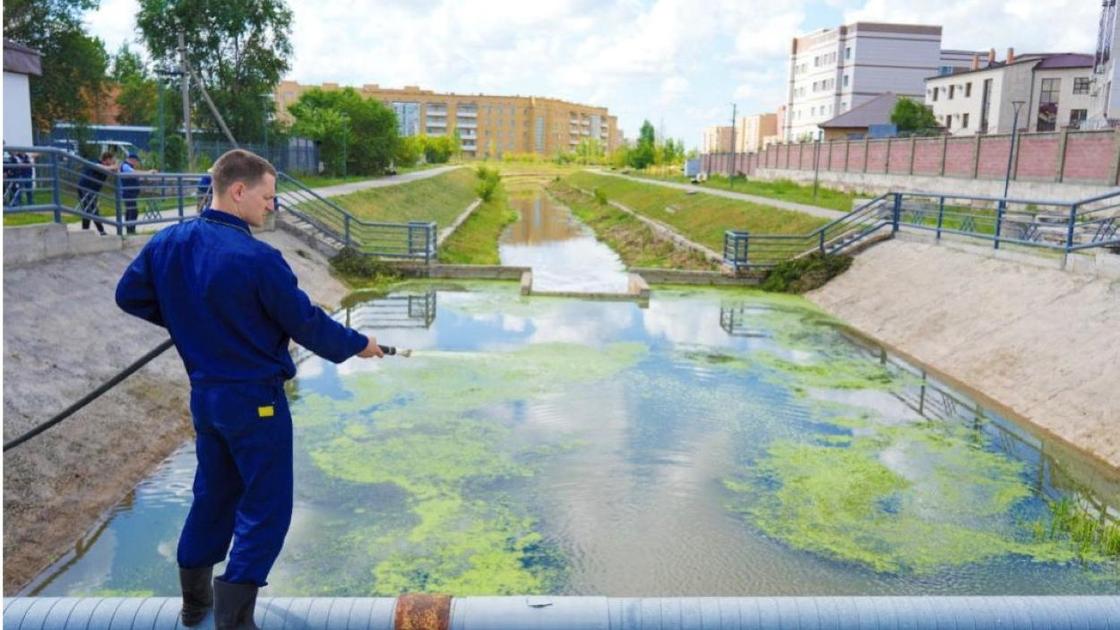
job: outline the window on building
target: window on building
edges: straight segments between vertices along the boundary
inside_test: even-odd
[[[948,88],[948,100],[952,100],[954,98],[955,92],[955,85],[950,85]]]
[[[945,118],[946,130],[951,130],[952,128],[952,115],[947,115]]]
[[[932,93],[932,99],[933,103],[938,101],[939,92],[940,88],[936,87],[934,87]]]
[[[971,95],[971,88],[972,84],[973,83],[969,82],[965,84],[965,95],[964,93],[965,98],[969,98]]]
[[[967,129],[969,125],[969,113],[963,113],[961,119],[961,129]]]
[[[851,59],[852,52],[852,48],[850,46],[845,48],[845,59]]]
[[[1081,125],[1087,118],[1087,109],[1072,109],[1070,112],[1069,126],[1074,129],[1079,129]]]
[[[1056,129],[1060,86],[1060,79],[1056,78],[1042,79],[1037,120],[1037,131],[1051,131]]]
[[[944,65],[939,67],[938,75],[941,76],[951,75],[954,71],[954,67],[950,65]]]
[[[843,75],[842,83],[843,87],[848,87],[849,85],[849,75]]]
[[[1090,77],[1078,77],[1074,79],[1073,88],[1073,94],[1090,94]]]

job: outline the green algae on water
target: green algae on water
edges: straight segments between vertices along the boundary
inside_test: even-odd
[[[1019,475],[1021,465],[1002,456],[977,449],[957,437],[932,436],[926,426],[892,427],[883,435],[852,435],[849,447],[837,444],[810,444],[781,439],[771,445],[765,457],[756,464],[753,475],[724,481],[726,487],[740,497],[731,507],[744,513],[762,531],[792,547],[863,565],[880,572],[927,574],[946,567],[972,564],[1007,555],[1024,556],[1040,562],[1069,562],[1078,554],[1068,545],[1034,538],[1012,518],[1012,507],[1031,493]]]

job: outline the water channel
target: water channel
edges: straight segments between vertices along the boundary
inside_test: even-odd
[[[534,593],[602,595],[1081,594],[1120,593],[1118,561],[1052,533],[1049,501],[1068,500],[1109,522],[1120,505],[1120,480],[845,328],[803,299],[740,290],[656,289],[646,309],[630,303],[522,297],[513,283],[416,283],[336,313],[350,325],[378,330],[381,338],[417,351],[413,358],[335,365],[299,351],[299,375],[288,387],[296,429],[296,509],[292,528],[266,592],[271,595],[395,595],[403,591],[440,591],[459,595]],[[67,557],[37,579],[29,591],[39,594],[176,594],[175,545],[189,503],[194,454],[189,443],[170,458]],[[529,264],[556,289],[611,290],[623,267],[616,256],[543,195],[516,199],[523,218],[502,237],[503,264]]]

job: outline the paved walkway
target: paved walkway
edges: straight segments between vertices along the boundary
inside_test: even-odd
[[[596,174],[611,176],[647,184],[655,185],[692,192],[696,192],[749,202],[808,214],[828,219],[835,219],[843,216],[847,213],[836,210],[791,202],[760,196],[689,184],[684,184],[631,176],[601,170],[587,169]]]
[[[323,197],[339,196],[367,189],[391,186],[431,178],[459,168],[463,168],[463,165],[449,165],[440,167],[417,171],[404,174],[361,181],[352,182],[313,189],[315,193]]]

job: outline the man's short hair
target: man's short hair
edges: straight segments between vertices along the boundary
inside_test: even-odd
[[[111,151],[104,151],[100,156],[99,161],[104,162],[111,159],[115,159],[115,154]]]
[[[259,183],[266,174],[276,175],[276,170],[267,160],[251,152],[240,149],[233,149],[220,156],[213,166],[213,172],[212,179],[214,192],[219,195],[224,194],[235,182],[242,182],[251,187]]]

